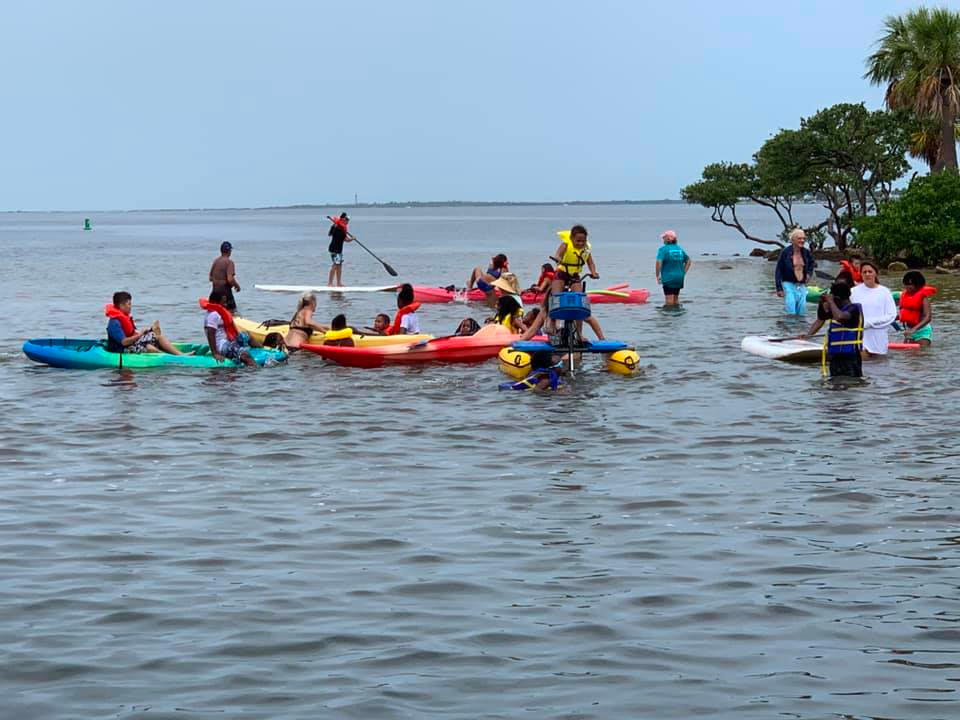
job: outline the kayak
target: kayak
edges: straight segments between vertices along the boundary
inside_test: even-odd
[[[823,348],[822,343],[798,339],[783,339],[766,336],[746,336],[741,343],[741,350],[764,358],[794,362],[819,362],[822,356]]]
[[[256,341],[262,343],[268,333],[275,332],[285,336],[289,329],[289,324],[282,321],[270,321],[260,322],[244,318],[234,317],[234,323],[239,330],[247,333]],[[433,339],[433,335],[426,334],[410,335],[371,335],[355,333],[352,337],[356,347],[370,347],[397,344],[408,344],[415,341]],[[320,345],[324,339],[324,333],[316,331],[311,334],[309,342]]]
[[[429,362],[452,363],[476,363],[495,357],[502,348],[509,345],[519,337],[500,325],[491,324],[483,327],[473,335],[444,337],[405,344],[374,347],[358,347],[304,344],[301,348],[344,366],[363,368],[374,368],[397,364],[419,364]]]
[[[165,353],[115,353],[107,351],[105,341],[94,339],[27,339],[22,348],[23,352],[33,361],[54,367],[72,369],[98,369],[102,368],[139,369],[163,367],[187,367],[194,368],[239,367],[243,364],[230,360],[219,362],[213,358],[207,344],[175,343],[176,347],[184,352],[192,352],[196,354],[179,356]],[[283,361],[287,358],[283,352],[259,348],[249,348],[250,354],[259,365]]]
[[[807,286],[807,290],[806,301],[809,303],[817,303],[822,293],[827,290],[818,286]],[[891,293],[896,304],[899,304],[899,302],[901,291],[892,291]]]
[[[415,301],[423,303],[444,303],[456,301],[482,302],[487,298],[483,291],[475,289],[465,293],[461,290],[451,290],[447,288],[413,285]],[[645,289],[631,289],[627,287],[588,291],[588,295],[592,304],[641,304],[646,302],[649,296],[649,291]],[[525,291],[520,297],[525,305],[536,305],[542,301],[544,295]]]
[[[287,293],[319,292],[342,293],[358,293],[381,292],[388,292],[397,290],[400,286],[399,285],[377,286],[335,286],[313,285],[282,285],[256,284],[255,288],[263,291]]]

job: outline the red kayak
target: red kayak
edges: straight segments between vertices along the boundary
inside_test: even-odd
[[[482,302],[487,297],[483,291],[475,289],[464,294],[462,291],[452,291],[445,288],[413,285],[415,301],[423,303],[443,303],[461,300],[476,302]],[[588,292],[591,304],[638,304],[645,303],[649,296],[649,291],[645,289],[633,289],[623,286],[615,286],[604,290],[593,290]],[[543,295],[524,291],[521,296],[524,305],[533,305],[538,304],[542,301]]]
[[[300,347],[341,365],[362,368],[375,368],[393,364],[416,364],[428,362],[457,363],[475,363],[496,357],[501,349],[516,341],[521,336],[510,333],[504,326],[491,324],[483,327],[474,335],[450,337],[402,344],[374,347],[358,347],[304,344]]]

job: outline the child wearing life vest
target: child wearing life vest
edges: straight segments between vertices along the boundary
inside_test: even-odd
[[[105,314],[109,319],[107,326],[107,351],[117,353],[157,353],[164,352],[176,355],[191,354],[183,352],[163,335],[158,321],[154,321],[150,327],[141,331],[137,329],[131,314],[132,310],[132,295],[124,290],[113,293],[112,304],[105,305]]]
[[[824,343],[825,364],[829,363],[829,377],[862,377],[862,359],[863,315],[861,305],[850,301],[851,289],[846,283],[834,282],[829,292],[822,295],[826,308],[827,318],[818,317],[804,337],[811,337],[827,322],[827,332]]]
[[[541,273],[536,283],[527,289],[527,292],[539,295],[543,294],[551,285],[553,280],[556,276],[556,272],[552,263],[544,263],[541,267]]]
[[[257,363],[246,348],[251,344],[249,336],[245,333],[238,332],[233,322],[232,314],[224,307],[225,295],[220,289],[211,292],[208,300],[201,299],[200,304],[207,312],[204,323],[204,329],[212,356],[220,363],[226,358],[239,362],[249,367],[256,367]]]
[[[561,243],[556,252],[557,268],[555,276],[551,282],[551,286],[554,293],[562,292],[565,284],[569,284],[572,291],[582,292],[583,286],[581,273],[585,265],[589,271],[588,276],[599,280],[588,237],[588,232],[584,225],[573,225],[569,232],[560,232]]]
[[[414,301],[414,291],[412,285],[406,283],[401,286],[397,296],[397,302],[398,310],[391,326],[386,330],[386,334],[392,335],[397,334],[408,334],[412,335],[421,333],[420,321],[417,312],[421,304]]]
[[[353,332],[352,328],[348,327],[346,319],[344,314],[339,314],[331,320],[331,328],[326,333],[322,345],[344,346],[353,347],[355,344],[352,338]]]
[[[902,279],[903,287],[899,302],[900,310],[899,318],[904,327],[904,338],[906,342],[915,342],[928,347],[933,340],[932,319],[932,311],[930,299],[936,292],[936,288],[927,285],[924,276],[917,270],[906,272]]]
[[[523,322],[523,310],[515,295],[503,294],[498,299],[497,310],[492,320],[493,323],[502,325],[508,329],[511,333],[518,334],[523,333],[525,329]]]

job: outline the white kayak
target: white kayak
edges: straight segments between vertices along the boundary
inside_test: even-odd
[[[766,336],[746,336],[741,343],[741,349],[746,352],[769,359],[797,362],[820,362],[822,354],[822,343],[798,339],[784,339]]]
[[[385,292],[396,291],[400,286],[398,285],[382,286],[336,286],[314,285],[279,285],[257,284],[254,287],[259,290],[271,292],[293,293],[314,292],[361,293],[362,292]]]

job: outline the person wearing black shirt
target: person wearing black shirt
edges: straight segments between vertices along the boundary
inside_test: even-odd
[[[332,262],[328,277],[328,285],[342,287],[342,271],[344,242],[349,242],[355,239],[348,231],[349,218],[345,212],[334,220],[328,232],[331,239],[328,248]]]

